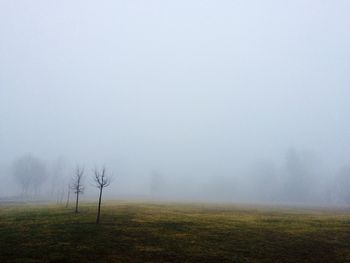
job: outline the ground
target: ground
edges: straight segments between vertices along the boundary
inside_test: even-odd
[[[4,204],[0,205],[0,262],[202,262],[350,262],[350,212],[345,210],[325,209],[310,209],[212,204],[141,203],[137,202],[107,202],[102,205],[101,225],[95,225],[96,204],[83,203],[79,214],[74,214],[72,208],[66,208],[56,205]]]

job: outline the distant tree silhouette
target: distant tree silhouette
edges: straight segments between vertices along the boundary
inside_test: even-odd
[[[308,152],[303,152],[297,151],[293,148],[290,148],[286,155],[286,159],[285,166],[287,178],[286,179],[285,191],[288,201],[297,202],[306,202],[312,200],[313,196],[313,189],[319,180],[316,175],[317,175],[314,165],[315,161],[315,157],[312,153]]]
[[[68,164],[66,160],[62,155],[54,160],[50,163],[50,174],[49,183],[47,186],[47,191],[51,198],[54,198],[55,194],[56,195],[56,199],[60,203],[62,203],[66,192],[66,188],[67,184],[72,179],[67,176],[69,174],[68,170],[69,168]]]
[[[67,199],[66,203],[66,207],[67,209],[69,204],[70,198],[70,193],[71,187],[69,183],[68,185]]]
[[[20,185],[22,189],[22,196],[27,196],[31,193],[38,195],[40,191],[42,184],[46,181],[48,173],[44,162],[41,160],[30,155],[25,155],[14,161],[13,166],[13,175],[16,180]]]
[[[79,197],[79,195],[83,193],[84,191],[83,180],[82,182],[84,172],[84,168],[77,167],[75,171],[75,176],[74,174],[73,181],[71,187],[71,188],[74,192],[76,195],[76,200],[75,213],[78,213]]]
[[[332,193],[332,198],[336,203],[345,204],[349,204],[350,202],[350,166],[345,166],[340,169],[337,173],[334,179]]]

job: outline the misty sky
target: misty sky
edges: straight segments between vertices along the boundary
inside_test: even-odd
[[[186,178],[190,180],[217,175],[227,176],[258,161],[282,162],[289,147],[313,153],[321,163],[333,168],[350,164],[350,2],[345,0],[237,1],[232,0],[208,1],[127,0],[123,1],[26,1],[0,0],[0,151],[1,163],[8,164],[21,155],[29,153],[49,161],[63,155],[72,162],[92,166],[104,163],[111,167],[120,178],[137,178],[156,170],[173,177]]]

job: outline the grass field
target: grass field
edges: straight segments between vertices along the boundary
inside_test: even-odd
[[[247,206],[196,204],[168,204],[120,202],[108,202],[103,205],[100,225],[94,224],[96,209],[95,204],[83,203],[79,214],[75,215],[72,210],[53,205],[0,205],[0,262],[350,262],[350,213],[345,211],[269,208]]]

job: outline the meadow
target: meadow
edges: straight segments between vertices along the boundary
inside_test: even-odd
[[[345,210],[327,209],[268,207],[246,205],[167,203],[153,203],[112,201],[103,203],[100,225],[95,225],[96,203],[82,203],[80,213],[74,214],[73,209],[57,205],[7,204],[0,204],[0,262],[203,262],[350,262],[350,212]]]

